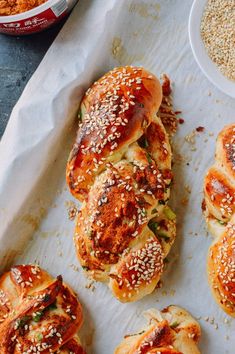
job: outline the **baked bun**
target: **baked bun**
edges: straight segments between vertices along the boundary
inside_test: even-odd
[[[206,175],[204,183],[204,194],[205,198],[203,202],[203,209],[208,227],[215,239],[209,250],[208,259],[208,277],[214,297],[223,310],[230,315],[235,317],[235,125],[233,124],[225,127],[217,137],[215,163],[209,170]]]
[[[72,291],[67,285],[63,283],[61,275],[54,279],[46,272],[35,265],[20,265],[14,267],[8,272],[1,276],[0,281],[0,354],[6,354],[39,353],[65,353],[86,354],[82,347],[77,332],[81,326],[83,321],[82,308],[76,297]]]
[[[158,283],[163,270],[163,263],[175,238],[175,215],[167,205],[172,177],[171,166],[171,149],[167,133],[157,113],[162,99],[162,89],[158,79],[142,68],[128,66],[117,68],[106,74],[89,89],[82,100],[80,112],[81,120],[76,141],[70,155],[67,167],[67,180],[71,193],[83,203],[77,218],[75,235],[74,239],[78,257],[85,271],[96,280],[107,282],[115,296],[121,301],[135,301],[152,292]]]
[[[200,327],[198,323],[188,312],[181,308],[176,306],[170,306],[161,311],[153,309],[147,311],[146,314],[149,320],[148,326],[144,328],[137,334],[126,335],[124,340],[116,349],[114,353],[117,354],[148,354],[153,353],[158,354],[162,353],[167,354],[200,354],[199,350],[197,346],[197,343],[200,337],[201,333]]]

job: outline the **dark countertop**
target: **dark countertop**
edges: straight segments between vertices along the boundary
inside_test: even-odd
[[[25,86],[37,67],[56,36],[63,25],[65,20],[54,27],[44,32],[28,36],[20,37],[16,37],[0,34],[0,83],[1,87],[0,92],[0,139],[3,134],[12,110],[12,109],[19,98]]]

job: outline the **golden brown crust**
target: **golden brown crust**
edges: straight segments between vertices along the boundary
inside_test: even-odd
[[[151,326],[149,330],[147,330],[144,334],[139,340],[136,346],[136,351],[140,353],[140,354],[144,354],[147,353],[155,347],[157,348],[162,347],[172,346],[174,338],[173,332],[170,327],[167,321],[162,321],[156,326]]]
[[[200,337],[200,328],[197,322],[190,316],[188,312],[176,306],[170,306],[160,312],[155,310],[149,310],[148,316],[150,320],[149,326],[137,334],[126,336],[122,343],[115,349],[115,354],[148,354],[152,353],[179,354],[199,354],[199,351],[196,345]]]
[[[183,354],[183,353],[178,351],[174,349],[168,348],[158,348],[154,349],[147,352],[153,354],[161,354],[159,353],[168,354]]]
[[[42,353],[55,352],[75,336],[83,321],[81,306],[73,293],[63,282],[61,275],[54,280],[44,271],[35,265],[20,265],[12,268],[0,278],[0,350],[2,354],[34,353],[36,350]],[[74,342],[74,347],[78,349],[79,345]]]
[[[152,238],[147,237],[137,244],[136,248],[134,247],[122,257],[116,265],[112,267],[109,276],[111,278],[109,285],[111,288],[114,295],[121,301],[125,302],[130,300],[135,301],[147,294],[153,291],[157,284],[163,271],[163,254],[161,245],[156,237],[152,236]]]
[[[170,185],[172,180],[171,163],[171,150],[167,133],[160,119],[156,114],[160,105],[162,96],[160,83],[155,77],[142,68],[128,67],[114,69],[103,77],[89,89],[81,104],[82,120],[75,145],[71,153],[67,167],[67,181],[74,196],[84,201],[77,218],[75,235],[74,239],[78,257],[83,267],[90,276],[99,281],[106,281],[117,298],[122,301],[135,301],[153,291],[157,284],[163,271],[163,262],[175,238],[175,215],[166,205],[169,199]]]
[[[88,201],[82,208],[78,217],[76,233],[83,236],[93,249],[94,256],[105,263],[115,263],[119,260],[119,255],[126,249],[131,241],[141,232],[148,221],[148,214],[153,215],[151,214],[153,207],[149,199],[164,200],[165,198],[166,181],[170,180],[171,176],[167,175],[164,181],[164,177],[157,168],[154,162],[140,168],[127,162],[123,162],[116,165],[110,165],[103,174],[99,176],[94,184],[88,197]],[[87,258],[92,256],[88,251]],[[152,204],[156,204],[155,200]]]
[[[204,189],[206,204],[208,212],[218,219],[222,221],[228,221],[234,213],[235,209],[234,198],[234,185],[230,183],[226,175],[217,168],[216,166],[210,168],[205,178]]]
[[[86,353],[82,347],[80,340],[78,336],[74,336],[74,337],[61,347],[56,353],[61,354],[72,354],[70,353],[77,354],[86,354]]]
[[[225,231],[213,244],[210,248],[208,256],[208,271],[211,287],[214,295],[217,301],[222,308],[229,314],[234,317],[235,315],[235,248],[235,220],[233,217],[232,222],[227,224]]]
[[[177,115],[181,113],[181,111],[174,111],[173,106],[173,102],[171,92],[172,92],[170,79],[169,78],[166,74],[163,74],[162,79],[162,88],[163,96],[161,104],[159,110],[158,114],[167,132],[170,136],[173,136],[176,132],[178,127],[178,123],[179,123]]]
[[[107,159],[110,160],[110,153],[116,154],[123,149],[142,136],[145,127],[151,123],[152,115],[156,113],[161,102],[162,96],[162,91],[159,81],[151,74],[142,68],[132,67],[115,68],[92,85],[92,87],[88,90],[81,103],[81,110],[82,120],[75,144],[71,152],[67,167],[67,180],[71,193],[80,200],[84,200],[98,172],[103,169]]]
[[[224,170],[226,175],[234,182],[235,176],[235,125],[233,124],[232,124],[227,126],[222,130],[218,136],[217,142],[216,155],[216,159]]]
[[[216,160],[214,165],[209,170],[205,178],[204,187],[204,191],[205,199],[203,203],[203,208],[207,223],[210,230],[215,237],[215,239],[209,251],[208,258],[208,278],[211,286],[212,292],[216,300],[223,309],[225,311],[232,316],[235,316],[235,228],[235,124],[226,126],[218,135],[216,149]]]
[[[80,233],[79,223],[83,224],[83,230],[89,229],[87,231],[88,237],[91,241],[93,250],[97,258],[105,263],[116,263],[121,253],[125,250],[133,237],[132,235],[137,231],[138,233],[142,227],[138,222],[138,218],[141,218],[142,215],[139,216],[140,204],[132,187],[132,181],[120,177],[117,170],[111,168],[105,175],[100,184],[98,183],[94,185],[94,193],[90,193],[88,202],[82,210],[81,215],[78,219],[77,228],[77,232]],[[92,216],[89,224],[86,216]],[[141,220],[144,224],[144,215]],[[144,199],[142,197],[142,202],[146,204]]]

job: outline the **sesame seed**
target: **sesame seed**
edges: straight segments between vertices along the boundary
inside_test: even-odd
[[[212,60],[217,66],[222,73],[231,80],[235,80],[235,66],[234,43],[235,30],[234,21],[234,16],[235,6],[234,1],[228,0],[208,0],[205,8],[201,23],[201,35],[208,54]]]

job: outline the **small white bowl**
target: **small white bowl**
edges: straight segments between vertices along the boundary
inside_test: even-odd
[[[194,0],[190,13],[189,20],[189,38],[193,54],[198,64],[202,71],[206,76],[215,86],[228,95],[235,98],[235,82],[228,79],[221,73],[215,63],[209,58],[200,33],[200,28],[203,12],[207,2],[207,0]]]

